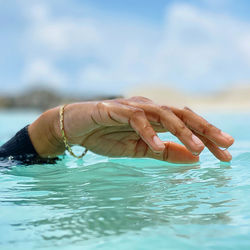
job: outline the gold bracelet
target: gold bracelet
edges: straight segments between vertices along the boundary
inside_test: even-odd
[[[71,147],[68,142],[65,134],[64,125],[64,109],[66,105],[64,105],[60,107],[60,127],[62,135],[62,138],[64,142],[65,147],[68,151],[70,154],[71,155],[76,158],[80,159],[87,153],[88,149],[84,149],[86,150],[79,156],[75,155],[74,152],[73,152]]]

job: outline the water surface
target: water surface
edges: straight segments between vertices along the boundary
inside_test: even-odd
[[[249,114],[206,114],[208,119],[235,137],[236,142],[231,149],[233,156],[231,164],[221,163],[207,151],[202,154],[200,163],[192,165],[174,165],[159,161],[147,159],[113,159],[95,155],[90,152],[81,160],[77,160],[69,156],[64,157],[54,165],[14,166],[10,168],[2,167],[0,173],[0,249],[72,249],[250,249],[250,136],[249,132],[250,124]],[[34,112],[24,113],[20,111],[8,113],[0,112],[0,144],[4,142],[18,130],[30,122],[38,115]],[[165,133],[162,138],[170,138]]]

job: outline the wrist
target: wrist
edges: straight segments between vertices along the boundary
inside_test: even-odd
[[[96,128],[96,124],[93,124],[92,115],[96,107],[96,102],[92,101],[88,102],[72,103],[65,106],[63,115],[64,117],[63,121],[65,136],[66,137],[69,144],[74,145],[80,145],[84,147],[83,142],[87,134],[91,132],[92,130]],[[61,139],[62,137],[62,132],[60,126],[60,116],[59,118],[59,122],[57,123],[57,127],[56,131],[59,131],[60,137]]]
[[[63,154],[65,150],[64,145],[62,139],[60,135],[59,114],[59,107],[56,107],[45,112],[35,121],[30,125],[28,129],[29,135],[33,145],[37,152],[41,157],[54,157],[58,155]]]
[[[54,108],[50,110],[51,112],[51,119],[49,124],[51,133],[50,132],[52,140],[55,145],[56,146],[65,150],[60,125],[60,106],[55,108]]]

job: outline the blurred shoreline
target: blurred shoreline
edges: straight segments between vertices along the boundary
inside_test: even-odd
[[[28,91],[14,95],[0,95],[0,110],[7,109],[35,109],[43,111],[50,108],[63,104],[68,103],[84,101],[99,100],[112,99],[122,97],[143,96],[153,100],[157,103],[172,106],[182,107],[186,106],[197,111],[220,112],[250,112],[250,84],[246,85],[236,85],[220,92],[203,94],[194,94],[186,93],[176,89],[162,85],[151,84],[149,85],[138,85],[122,95],[92,95],[82,96],[74,94],[59,93],[51,89],[31,89]]]
[[[112,99],[117,98],[122,96],[104,95],[98,95],[84,96],[73,94],[59,93],[54,90],[50,89],[31,89],[26,92],[13,95],[0,95],[0,110],[7,109],[34,109],[43,111],[57,106],[62,104],[66,104],[68,103],[86,101],[97,100]]]
[[[171,106],[176,106],[182,108],[186,106],[197,111],[220,112],[250,112],[250,84],[245,84],[241,85],[236,85],[220,91],[214,93],[200,94],[195,94],[185,93],[179,90],[169,87],[157,85],[143,85],[129,90],[124,96],[127,97],[135,96],[139,95],[147,97],[160,104]]]

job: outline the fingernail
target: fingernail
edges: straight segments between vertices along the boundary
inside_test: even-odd
[[[226,138],[231,140],[232,139],[234,138],[228,134],[224,132],[221,132],[221,135]]]
[[[226,150],[223,151],[225,156],[228,158],[232,159],[232,157],[230,153]]]
[[[196,145],[200,146],[204,146],[203,142],[196,136],[193,134],[192,136],[192,140]]]
[[[154,143],[160,148],[163,150],[164,148],[165,150],[165,145],[164,144],[160,139],[159,137],[155,135],[153,138]]]

